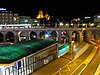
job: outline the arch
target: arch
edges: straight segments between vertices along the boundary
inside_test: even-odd
[[[22,31],[21,30],[18,34],[18,41],[26,41],[26,33]]]
[[[3,42],[3,35],[0,31],[0,42]]]
[[[83,31],[82,36],[83,41],[88,41],[88,38],[87,31]]]
[[[77,31],[73,31],[72,34],[72,40],[78,42],[80,41],[80,33]]]
[[[9,42],[14,42],[14,33],[9,31],[9,32],[6,33],[6,41]]]
[[[58,33],[57,31],[52,31],[50,35],[52,36],[50,37],[52,41],[53,40],[58,41],[58,36],[59,38]]]
[[[39,36],[41,40],[42,39],[45,39],[46,37],[44,36],[48,33],[45,31],[41,31],[39,35],[41,36]]]
[[[69,38],[70,40],[69,33],[65,30],[60,33],[61,35],[61,42],[64,43],[69,43]]]
[[[30,40],[37,39],[37,33],[33,31],[30,32],[30,38],[29,36]]]
[[[93,32],[92,30],[91,36],[91,40],[94,41],[96,40],[96,36],[97,34],[95,30]]]

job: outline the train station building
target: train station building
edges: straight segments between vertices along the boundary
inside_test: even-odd
[[[28,75],[40,68],[54,60],[57,59],[58,55],[58,43],[56,41],[48,40],[32,40],[30,41],[26,41],[18,42],[14,44],[3,47],[0,48],[0,75]]]

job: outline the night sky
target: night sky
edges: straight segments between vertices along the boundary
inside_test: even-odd
[[[74,18],[78,17],[91,16],[95,15],[96,13],[100,13],[100,0],[89,0],[91,1],[87,0],[0,0],[0,7],[5,7],[16,13],[20,14],[21,15],[36,17],[36,16],[38,13],[38,11],[40,8],[43,9],[44,13],[46,9],[47,10],[49,14],[49,15],[59,17],[70,17]]]

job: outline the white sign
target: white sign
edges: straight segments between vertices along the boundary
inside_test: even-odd
[[[4,8],[0,8],[0,10],[7,10]]]

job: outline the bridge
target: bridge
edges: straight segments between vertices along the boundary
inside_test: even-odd
[[[40,39],[46,39],[55,40],[59,42],[60,43],[69,43],[73,40],[78,42],[83,41],[88,41],[96,39],[94,40],[100,40],[100,28],[92,27],[94,28],[82,28],[84,27],[80,28],[72,28],[68,27],[70,28],[1,28],[0,31],[0,42],[16,42],[26,40],[26,41],[28,40],[37,39],[35,38]]]

